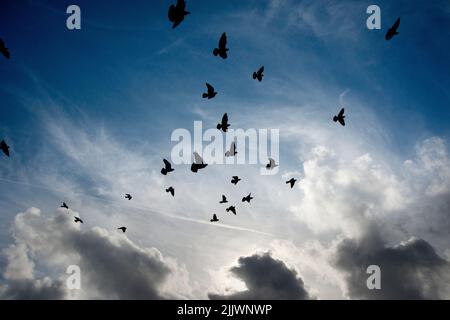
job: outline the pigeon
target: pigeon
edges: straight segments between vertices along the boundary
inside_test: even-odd
[[[222,195],[222,200],[218,203],[222,203],[220,204],[224,203],[228,203],[227,199],[225,195]]]
[[[227,37],[225,32],[221,35],[221,39],[220,37],[218,48],[215,48],[213,51],[214,56],[218,56],[218,55],[224,59],[228,58],[227,57],[227,52],[230,49],[226,48],[227,41]]]
[[[389,29],[388,30],[385,36],[386,41],[387,40],[391,40],[394,36],[399,34],[397,30],[399,28],[400,22],[400,18],[398,18],[395,22],[393,26]]]
[[[127,229],[127,228],[128,227],[120,227],[116,229],[123,231],[121,232],[125,233]]]
[[[242,198],[242,202],[246,202],[250,203],[250,202],[253,198],[252,196],[251,198],[251,193],[245,197]]]
[[[195,173],[200,169],[202,169],[206,167],[208,165],[204,163],[202,157],[196,152],[192,153],[194,154],[195,161],[191,166],[191,171]]]
[[[267,170],[271,170],[278,166],[275,162],[275,160],[271,158],[269,158],[269,162],[266,166],[266,167]]]
[[[77,222],[83,223],[83,220],[77,217],[75,217],[74,220],[75,223],[79,223]]]
[[[125,194],[125,198],[129,200],[133,199],[131,198],[133,197],[129,194]]]
[[[225,156],[227,157],[231,157],[236,155],[237,154],[236,147],[236,143],[234,142],[232,142],[230,146],[230,150],[225,152]]]
[[[343,126],[345,126],[345,121],[344,108],[342,108],[339,113],[338,115],[333,117],[333,121],[335,122],[339,121],[339,123]]]
[[[10,156],[9,149],[10,148],[3,139],[0,143],[0,148],[4,154],[8,157]]]
[[[237,176],[233,176],[231,182],[233,184],[237,185],[238,182],[242,180]]]
[[[229,128],[230,124],[228,124],[228,117],[227,113],[225,113],[222,118],[221,123],[217,124],[217,129],[224,131],[222,132],[227,132],[228,128]]]
[[[68,205],[67,205],[64,201],[60,207],[62,208],[69,209]]]
[[[177,0],[177,2],[176,6],[172,4],[169,8],[168,15],[169,20],[173,23],[172,28],[176,27],[183,21],[185,16],[191,13],[186,11],[185,10],[186,2],[183,0]]]
[[[175,170],[173,169],[171,164],[168,160],[164,159],[163,160],[163,161],[165,165],[165,167],[161,169],[161,173],[164,175],[168,175],[166,174]]]
[[[205,98],[210,99],[214,98],[217,94],[218,93],[213,90],[215,90],[213,86],[212,86],[208,83],[206,83],[207,89],[207,93],[203,93],[202,97]]]
[[[236,210],[234,206],[231,206],[225,210],[228,212],[231,211],[235,216],[236,214]]]
[[[1,38],[0,41],[0,51],[3,55],[4,57],[8,59],[10,58],[10,54],[9,50],[5,45],[4,41]]]
[[[291,188],[293,188],[297,180],[293,178],[289,179],[291,180],[286,181],[286,184],[290,184]]]
[[[216,215],[217,214],[213,214],[213,218],[209,221],[214,222],[218,222],[219,220]]]
[[[174,196],[175,191],[173,187],[170,187],[166,189],[167,194],[168,193],[171,193],[172,196]]]
[[[254,81],[256,79],[260,82],[261,82],[263,77],[265,76],[263,74],[264,70],[264,66],[262,66],[257,72],[253,72],[253,77]]]

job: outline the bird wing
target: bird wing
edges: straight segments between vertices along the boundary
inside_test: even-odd
[[[345,126],[345,119],[343,118],[338,118],[338,122],[339,121],[341,125]]]
[[[395,22],[393,26],[392,25],[392,29],[397,30],[400,24],[400,18],[398,18]]]
[[[213,214],[213,220],[217,220],[217,218],[216,214]]]
[[[227,113],[225,113],[222,118],[222,126],[226,125],[228,122],[228,117]]]
[[[171,164],[168,160],[164,159],[163,158],[164,165],[165,163],[165,168],[168,169],[172,168],[171,167]]]
[[[214,92],[214,88],[208,83],[206,83],[206,85],[209,93],[210,92]]]
[[[344,114],[344,108],[342,108],[339,113],[338,116],[338,117],[342,117]]]
[[[171,22],[174,22],[176,19],[176,9],[174,5],[169,6],[168,17]]]
[[[258,74],[262,74],[264,71],[264,66],[263,66],[258,70]]]
[[[203,164],[203,160],[201,156],[196,152],[192,153],[194,154],[195,162],[197,164]]]
[[[273,167],[275,164],[275,160],[271,158],[269,158],[270,167]]]
[[[219,48],[221,49],[225,49],[226,47],[227,41],[227,37],[225,31],[221,36],[220,40],[219,41]]]
[[[186,2],[183,0],[177,0],[177,6],[176,4],[177,9],[181,10],[179,11],[183,11],[185,10]]]
[[[235,153],[236,147],[236,143],[234,142],[232,142],[230,147],[230,151],[232,155]]]

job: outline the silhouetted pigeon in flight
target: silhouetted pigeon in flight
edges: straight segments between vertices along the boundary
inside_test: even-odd
[[[275,162],[275,160],[271,158],[269,158],[269,162],[266,166],[266,169],[271,170],[278,166]]]
[[[233,184],[237,185],[237,184],[241,179],[237,176],[233,176],[231,182]]]
[[[227,131],[230,126],[230,124],[228,124],[228,117],[227,113],[225,113],[222,118],[221,123],[217,124],[217,129],[224,131],[222,132],[227,132]]]
[[[168,193],[171,193],[172,196],[174,196],[175,191],[173,187],[170,187],[166,189],[167,194]]]
[[[215,90],[213,86],[212,86],[208,83],[206,83],[207,89],[207,93],[203,93],[202,97],[205,98],[210,99],[214,98],[217,94],[217,92],[215,92]]]
[[[227,199],[225,195],[222,195],[222,200],[220,201],[221,205],[223,203],[228,203]]]
[[[183,0],[177,0],[177,4],[176,5],[172,5],[169,7],[168,16],[169,20],[173,23],[172,28],[176,27],[183,21],[185,16],[191,13],[186,11],[185,12],[186,2]]]
[[[236,214],[236,210],[234,206],[231,206],[225,210],[228,212],[231,211],[235,216]]]
[[[79,223],[83,223],[83,220],[78,217],[74,217],[74,222],[76,223],[81,222]]]
[[[0,51],[4,56],[4,57],[8,59],[10,58],[10,54],[9,50],[5,45],[4,41],[1,38],[0,41]]]
[[[10,148],[3,139],[0,143],[0,148],[4,154],[8,157],[10,156],[9,149]]]
[[[68,205],[67,205],[64,201],[60,207],[62,208],[69,209]]]
[[[133,199],[131,198],[133,197],[129,194],[125,194],[125,198],[129,200]]]
[[[127,228],[128,227],[120,227],[116,229],[123,231],[121,232],[125,233],[127,229]]]
[[[213,218],[209,221],[214,222],[218,222],[219,220],[216,215],[217,214],[213,214]]]
[[[289,179],[291,180],[286,181],[286,184],[290,184],[291,188],[293,188],[297,180],[293,178]]]
[[[227,57],[227,52],[230,49],[226,48],[227,41],[227,37],[225,32],[221,35],[221,39],[220,37],[218,48],[215,48],[213,51],[214,56],[216,56],[218,55],[224,59],[228,58]]]
[[[395,21],[394,25],[390,28],[388,30],[385,36],[385,39],[388,40],[392,39],[394,36],[399,34],[398,30],[400,23],[400,18],[399,18]]]
[[[242,198],[242,202],[246,202],[250,203],[250,202],[253,198],[252,196],[251,198],[251,193],[245,197]]]
[[[264,70],[264,66],[262,66],[257,72],[253,72],[253,79],[257,79],[260,83],[261,82],[264,75],[263,74]]]
[[[339,113],[338,115],[333,117],[333,121],[335,122],[339,121],[339,123],[343,126],[345,126],[345,121],[344,108],[342,108]]]
[[[237,154],[236,147],[236,143],[234,142],[232,142],[230,146],[230,150],[225,152],[225,156],[227,157],[231,157],[236,155]]]
[[[193,152],[195,161],[191,166],[191,171],[195,173],[200,169],[206,168],[207,164],[205,164],[201,156],[196,152]]]
[[[165,167],[161,169],[161,173],[164,175],[167,175],[167,173],[174,171],[174,170],[171,165],[171,164],[168,160],[164,159],[163,160],[163,161],[165,165]]]

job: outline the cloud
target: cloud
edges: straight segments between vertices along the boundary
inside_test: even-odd
[[[268,253],[263,254],[256,254],[238,259],[238,266],[231,267],[230,271],[233,275],[243,281],[247,288],[246,290],[229,294],[218,294],[210,293],[208,298],[213,299],[247,300],[256,299],[258,300],[271,299],[303,300],[311,298],[304,286],[303,280],[297,276],[297,272],[293,269],[290,269],[283,261],[275,259]]]

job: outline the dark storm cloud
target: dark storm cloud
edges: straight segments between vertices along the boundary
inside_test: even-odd
[[[66,298],[66,293],[65,288],[63,282],[59,281],[52,281],[48,278],[43,280],[32,280],[28,279],[24,280],[13,280],[8,282],[0,292],[0,299],[23,300],[58,300]]]
[[[310,296],[304,287],[304,284],[301,278],[297,277],[297,273],[294,269],[289,269],[283,261],[272,258],[268,252],[262,255],[255,254],[247,257],[240,257],[238,261],[238,266],[233,267],[229,270],[233,275],[245,282],[247,290],[227,295],[215,294],[211,293],[208,295],[210,299],[220,299],[241,300],[256,299],[261,300],[265,299],[284,300],[297,300],[310,299]]]

